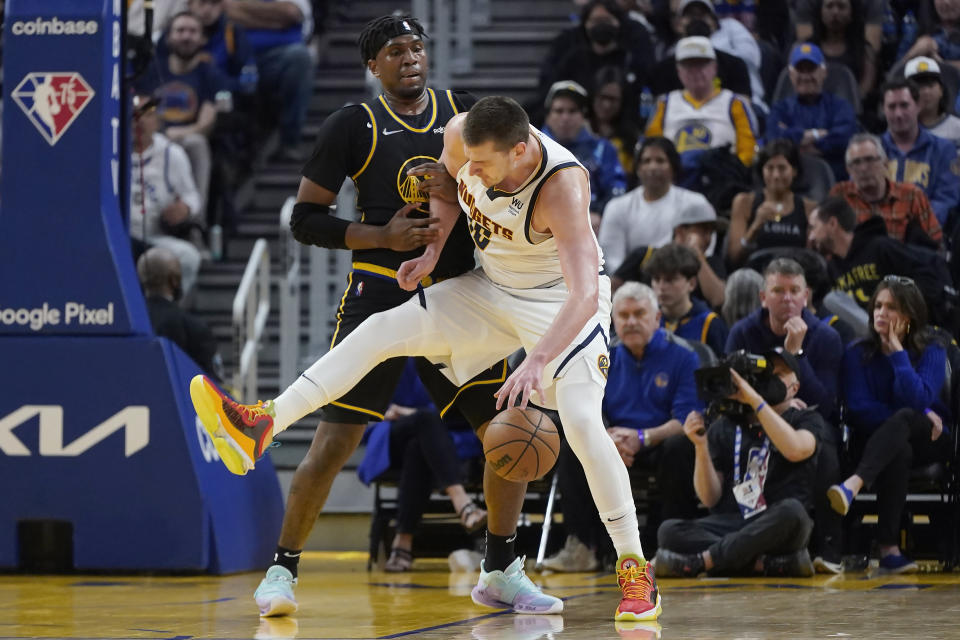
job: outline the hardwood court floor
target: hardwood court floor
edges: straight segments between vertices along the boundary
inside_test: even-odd
[[[310,553],[303,559],[297,594],[301,610],[291,618],[259,620],[251,595],[263,575],[259,572],[224,577],[0,576],[0,638],[142,638],[187,640],[193,638],[457,638],[482,640],[671,639],[803,639],[836,638],[891,639],[960,638],[960,574],[921,574],[911,577],[880,577],[863,574],[784,581],[752,579],[720,580],[661,580],[664,612],[658,625],[615,625],[612,616],[618,598],[610,574],[532,575],[554,594],[567,600],[561,616],[519,616],[475,606],[468,597],[477,575],[448,573],[445,561],[417,560],[418,570],[405,575],[365,571],[365,554]]]

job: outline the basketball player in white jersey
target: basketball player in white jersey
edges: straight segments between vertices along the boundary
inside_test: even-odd
[[[420,280],[431,272],[442,247],[460,212],[456,206],[433,198],[430,215],[439,218],[440,235],[421,256],[403,263],[396,274],[399,286],[419,293],[404,304],[366,319],[357,329],[307,370],[274,401],[252,405],[238,405],[201,375],[192,380],[191,393],[202,422],[250,468],[279,431],[340,396],[380,361],[397,356],[424,356],[438,364],[457,385],[523,346],[528,356],[497,392],[498,407],[526,404],[535,392],[539,404],[558,410],[568,441],[582,463],[598,510],[618,552],[617,577],[623,594],[615,615],[617,620],[655,620],[662,609],[652,567],[643,557],[628,474],[602,424],[601,407],[608,363],[607,336],[610,319],[610,282],[601,272],[600,250],[590,225],[588,175],[572,154],[531,126],[523,109],[512,98],[486,97],[446,124],[441,162],[457,178],[460,204],[467,213],[482,267],[422,290]],[[482,570],[472,596],[476,604],[512,608],[519,613],[559,613],[563,602],[542,593],[523,573],[523,558],[518,558],[504,570]],[[488,525],[491,536],[512,532],[495,530],[493,518]]]

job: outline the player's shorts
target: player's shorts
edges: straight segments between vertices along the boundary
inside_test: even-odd
[[[505,358],[495,362],[493,366],[481,371],[460,388],[436,370],[436,366],[418,357],[417,369],[420,379],[443,417],[454,405],[475,429],[496,415],[494,392],[498,390],[508,376]],[[340,342],[371,315],[398,306],[417,294],[401,289],[394,278],[384,268],[383,273],[354,268],[348,277],[348,285],[340,304],[331,348]],[[403,371],[405,358],[393,358],[377,365],[348,392],[321,409],[321,419],[327,422],[361,424],[373,420],[381,420],[392,399]]]
[[[420,292],[417,299],[411,299],[407,304],[419,304],[425,308],[450,348],[451,356],[430,358],[455,385],[469,380],[495,362],[523,347],[529,353],[551,325],[569,294],[563,279],[542,288],[516,289],[494,284],[480,268],[455,278],[441,282]],[[569,371],[572,364],[580,360],[587,361],[590,378],[603,388],[609,364],[608,341],[611,309],[610,280],[603,274],[600,278],[599,306],[596,314],[584,326],[568,347],[545,367],[542,387],[547,397],[542,399],[546,408],[556,408],[553,384]]]

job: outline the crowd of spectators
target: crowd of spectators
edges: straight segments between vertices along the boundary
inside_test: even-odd
[[[276,137],[277,145],[269,160],[293,166],[305,159],[300,138],[313,85],[314,58],[308,45],[314,26],[312,0],[174,0],[154,4],[152,34],[143,34],[145,19],[142,2],[131,3],[128,21],[130,32],[153,44],[141,47],[132,67],[134,88],[139,106],[134,109],[131,194],[131,232],[135,259],[149,246],[165,246],[181,261],[184,292],[189,300],[202,260],[220,259],[224,229],[228,236],[236,227],[233,197],[241,183],[250,176],[266,142]],[[326,4],[318,0],[322,15]]]
[[[591,217],[615,287],[613,345],[604,408],[611,437],[629,468],[644,468],[657,478],[662,508],[653,520],[660,575],[840,572],[843,549],[842,519],[863,487],[875,486],[881,511],[877,542],[882,568],[897,572],[917,570],[899,547],[899,524],[911,465],[949,457],[954,409],[940,400],[958,327],[953,285],[960,200],[960,101],[960,2],[877,0],[591,0],[578,3],[577,22],[557,37],[540,69],[538,97],[527,108],[544,133],[570,149],[590,172]],[[155,295],[159,309],[192,287],[206,250],[204,234],[214,224],[229,224],[230,192],[263,141],[263,122],[277,123],[279,143],[273,159],[293,164],[304,159],[299,144],[313,77],[308,38],[314,25],[310,0],[183,0],[165,5],[155,25],[155,56],[135,81],[131,231],[136,253],[159,248],[169,291]],[[569,536],[562,550],[544,563],[555,570],[593,570],[605,539],[579,464],[564,446],[557,464]],[[712,415],[696,392],[694,371],[741,350],[766,357],[780,386],[772,396],[734,373],[730,398],[745,407],[739,420]],[[436,484],[448,492],[467,530],[478,526],[484,514],[468,500],[453,465],[408,479],[414,508],[405,513],[389,564],[394,571],[410,569],[412,538],[425,492]],[[444,454],[421,450],[424,441],[436,444],[440,423],[410,404],[378,436],[394,461],[447,458],[452,444],[443,440]]]
[[[893,0],[786,0],[770,2],[591,0],[580,5],[579,25],[559,36],[540,74],[548,132],[576,152],[572,136],[560,137],[549,118],[558,95],[576,94],[579,139],[600,150],[608,140],[631,189],[620,195],[603,191],[598,237],[614,287],[614,332],[621,345],[612,349],[605,410],[611,436],[628,468],[647,467],[664,496],[645,539],[657,541],[657,575],[805,574],[842,571],[844,517],[864,486],[877,491],[880,520],[875,541],[881,568],[895,573],[918,569],[901,548],[900,524],[911,467],[951,458],[954,442],[949,354],[958,354],[954,245],[960,202],[959,118],[954,114],[960,51],[954,40],[960,24],[960,4],[951,0],[906,3]],[[569,538],[544,566],[556,570],[594,570],[606,551],[576,461],[561,452],[558,471]],[[780,384],[773,396],[737,375],[729,398],[743,410],[737,419],[711,412],[704,396],[693,398],[694,371],[742,351],[768,359]],[[620,56],[597,57],[599,39]],[[634,67],[636,52],[651,56],[641,70]],[[573,43],[593,50],[592,58],[574,53]],[[605,169],[587,165],[597,183]],[[632,158],[625,150],[639,131]],[[559,51],[569,52],[562,67],[556,60]]]

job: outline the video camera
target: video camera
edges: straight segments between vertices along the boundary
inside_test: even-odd
[[[724,415],[736,421],[746,420],[754,411],[750,406],[734,400],[729,397],[738,391],[729,370],[734,370],[742,377],[770,404],[782,402],[786,395],[786,387],[774,371],[774,364],[769,357],[750,353],[744,350],[739,350],[724,357],[717,366],[701,368],[694,372],[695,380],[699,399],[707,406],[706,415],[710,417]]]

